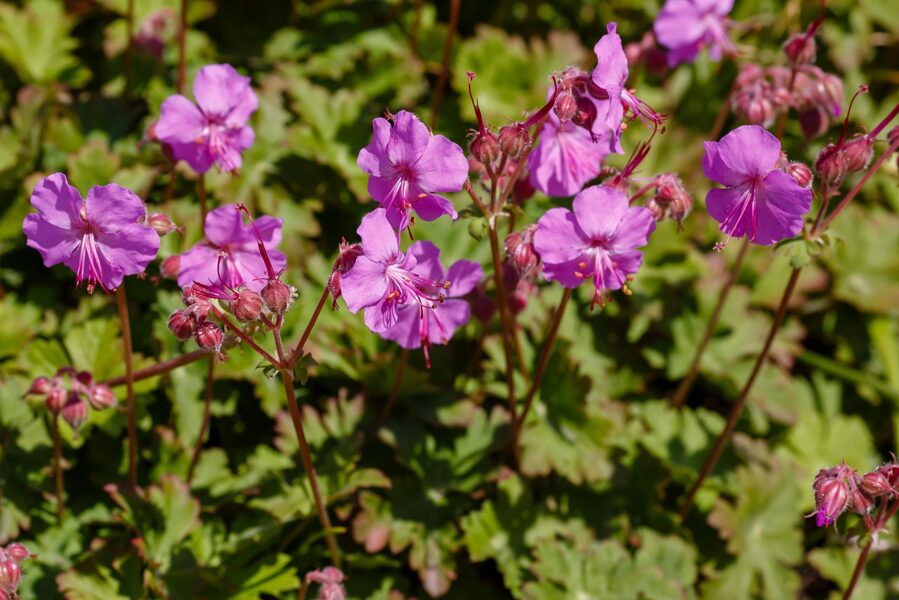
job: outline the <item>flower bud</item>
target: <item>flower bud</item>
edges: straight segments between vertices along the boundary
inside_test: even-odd
[[[335,261],[334,270],[343,274],[348,272],[355,264],[357,258],[363,254],[362,246],[358,243],[348,243],[344,237],[339,244],[338,255]]]
[[[160,212],[157,212],[149,214],[147,224],[155,230],[160,237],[164,236],[176,230],[176,226],[172,220],[166,215]]]
[[[116,405],[116,399],[112,390],[108,385],[102,384],[97,384],[88,388],[87,396],[90,404],[95,410],[103,410]]]
[[[221,329],[213,323],[209,321],[205,321],[198,325],[194,333],[194,338],[197,344],[201,349],[218,352],[220,350],[223,339],[223,333]]]
[[[850,172],[857,172],[866,169],[870,162],[873,155],[873,139],[866,135],[859,135],[842,145],[842,150],[846,160],[846,169]]]
[[[14,560],[4,560],[0,562],[0,589],[14,597],[22,576],[21,566]]]
[[[845,155],[841,148],[833,144],[827,144],[819,154],[815,164],[815,171],[817,175],[822,182],[831,188],[835,188],[842,182],[847,170],[847,163]]]
[[[792,64],[813,64],[816,59],[816,43],[814,37],[803,32],[792,35],[783,46],[783,50]]]
[[[530,143],[530,136],[527,130],[519,124],[515,124],[502,127],[499,132],[498,142],[500,150],[510,159],[517,160]]]
[[[554,111],[560,121],[564,122],[572,119],[577,111],[577,102],[574,97],[570,92],[563,92],[558,95],[554,105]]]
[[[877,497],[893,493],[893,489],[888,480],[883,474],[875,470],[864,475],[859,484],[859,488],[871,497]]]
[[[53,380],[47,377],[41,376],[35,379],[26,394],[27,395],[46,395],[56,387],[56,385]]]
[[[802,131],[806,138],[811,139],[819,136],[823,134],[828,130],[830,123],[827,112],[818,107],[813,107],[799,113],[799,121]]]
[[[259,318],[262,312],[263,304],[260,294],[251,290],[245,289],[239,292],[237,297],[231,304],[231,308],[234,315],[239,321],[244,322],[254,321]]]
[[[267,309],[276,314],[281,314],[285,312],[290,304],[292,299],[292,292],[291,287],[276,279],[270,279],[261,292],[261,297]]]
[[[786,171],[800,186],[807,189],[811,187],[813,180],[813,175],[811,169],[803,163],[799,162],[792,162],[787,165]]]
[[[533,238],[537,228],[535,224],[529,226],[522,232],[512,232],[507,235],[504,242],[504,246],[506,254],[513,267],[518,271],[520,277],[525,277],[533,271],[538,268],[540,261],[533,244]]]
[[[477,133],[469,146],[470,153],[476,160],[483,164],[490,164],[497,159],[500,151],[496,136],[492,133],[486,130],[482,133]]]
[[[816,483],[816,526],[822,527],[831,525],[847,507],[849,503],[849,489],[842,477],[826,479]]]
[[[47,394],[45,401],[47,409],[54,415],[58,414],[61,411],[66,398],[66,392],[61,388],[56,388]]]
[[[183,310],[177,310],[171,314],[168,322],[168,326],[177,339],[184,341],[190,338],[193,334],[197,325],[195,317],[187,311]]]
[[[168,279],[177,279],[180,269],[180,255],[171,255],[163,260],[160,267],[160,272],[162,276]]]
[[[62,418],[74,429],[78,430],[87,418],[88,414],[87,406],[76,392],[69,392],[66,402],[61,411]]]
[[[858,489],[856,489],[850,492],[850,505],[855,512],[863,516],[871,512],[874,506],[873,501]]]
[[[762,97],[758,97],[747,104],[745,116],[747,120],[750,124],[758,124],[766,127],[772,124],[776,116],[774,105],[768,98]]]
[[[23,544],[17,543],[11,543],[4,550],[9,558],[17,562],[30,558],[31,554]]]
[[[889,463],[874,470],[885,478],[892,489],[898,493],[899,493],[899,464],[893,463]]]

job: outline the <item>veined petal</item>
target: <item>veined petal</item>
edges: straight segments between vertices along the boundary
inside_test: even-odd
[[[420,121],[416,115],[407,111],[399,111],[393,120],[393,128],[390,139],[386,147],[389,163],[396,166],[414,167],[427,148],[430,140],[431,134],[426,125]]]
[[[80,211],[84,202],[76,188],[68,183],[66,176],[62,173],[55,173],[40,180],[33,190],[30,201],[41,217],[49,223],[63,229],[78,229],[81,225]]]
[[[201,135],[208,122],[201,112],[192,102],[182,95],[174,95],[167,98],[163,103],[160,110],[160,116],[155,128],[155,134],[160,141],[169,144],[192,144]]]
[[[720,141],[717,148],[717,157],[732,173],[741,175],[746,178],[764,177],[773,170],[780,156],[781,144],[777,137],[758,125],[745,125],[737,128],[725,135]]]
[[[594,143],[590,132],[569,122],[560,125],[552,114],[543,127],[538,145],[531,152],[528,157],[528,166],[531,182],[535,188],[552,197],[566,197],[575,194],[589,181],[599,174],[602,160],[608,153],[607,147],[600,143]]]
[[[430,137],[425,150],[416,163],[414,169],[417,185],[428,192],[455,192],[461,190],[468,176],[469,165],[462,148],[442,135],[435,135]]]
[[[590,240],[580,228],[574,214],[569,210],[562,208],[554,208],[549,210],[538,220],[536,233],[534,235],[534,247],[544,263],[563,263],[578,257],[588,250],[590,246]]]
[[[397,318],[395,323],[388,328],[377,332],[383,339],[389,340],[395,342],[405,349],[416,349],[421,347],[420,324],[421,315],[419,306],[413,302],[409,304],[401,305],[397,310]],[[434,309],[428,309],[429,312]]]
[[[412,201],[412,206],[421,219],[428,222],[433,221],[444,215],[449,215],[452,220],[458,219],[458,214],[450,200],[442,196],[434,194],[423,194]]]
[[[213,244],[220,247],[225,247],[231,244],[246,245],[255,243],[255,238],[249,225],[244,225],[242,212],[238,208],[236,204],[230,204],[217,207],[207,213],[204,225],[204,232],[208,240]]]
[[[390,177],[394,175],[394,168],[389,162],[387,155],[387,146],[390,140],[392,128],[389,122],[383,118],[377,118],[372,121],[373,133],[370,143],[365,148],[361,149],[357,157],[357,165],[367,174],[379,177]]]
[[[175,160],[183,160],[188,163],[193,170],[197,173],[206,173],[211,167],[215,161],[216,157],[212,152],[207,140],[204,139],[199,142],[192,142],[180,144],[175,142],[170,144]]]
[[[804,224],[804,216],[810,210],[812,197],[811,190],[799,186],[793,178],[781,171],[774,170],[763,180],[756,197],[757,227],[754,243],[762,245],[769,245],[795,236],[801,231]]]
[[[650,210],[640,206],[633,206],[626,210],[608,247],[612,251],[619,252],[644,246],[648,243],[649,237],[655,229],[656,222]]]
[[[628,199],[623,192],[603,185],[597,185],[586,188],[577,194],[573,201],[573,210],[578,225],[590,240],[610,240],[617,230],[619,223],[628,209]]]
[[[255,108],[246,95],[248,91],[253,96],[250,86],[250,78],[242,76],[229,64],[214,64],[202,67],[194,80],[194,95],[201,110],[206,117],[216,117],[223,120],[228,117],[233,110],[237,109],[236,117],[240,118],[244,112],[248,116]]]
[[[44,265],[48,267],[65,261],[78,248],[81,238],[80,230],[57,226],[38,214],[30,214],[25,217],[23,224],[23,230],[27,239],[27,246],[36,250],[41,254]]]
[[[359,256],[352,269],[341,277],[341,287],[342,295],[350,312],[356,313],[361,309],[373,306],[381,302],[387,294],[388,288],[385,264],[371,260],[365,256]]]
[[[217,269],[218,261],[218,251],[210,246],[202,243],[196,245],[180,256],[179,264],[178,285],[182,288],[186,288],[195,282],[205,284],[216,284],[220,281]]]
[[[388,221],[385,211],[381,209],[375,209],[364,216],[356,232],[360,236],[364,255],[369,259],[385,265],[395,262],[399,256],[399,245],[396,232]]]
[[[461,297],[471,292],[484,278],[484,274],[481,265],[476,262],[467,260],[459,260],[452,265],[447,273],[446,278],[451,284],[448,290],[448,297]]]
[[[412,270],[414,273],[434,282],[440,282],[445,279],[446,273],[440,261],[440,249],[430,241],[420,240],[413,243],[407,250],[405,255],[414,257],[415,261],[415,266]]]
[[[160,238],[153,228],[142,224],[131,223],[112,233],[99,231],[96,235],[96,243],[99,253],[106,261],[119,267],[124,275],[134,275],[144,272],[149,263],[156,258],[160,244]],[[114,289],[117,285],[110,285],[107,289]]]
[[[87,194],[86,209],[88,220],[100,233],[112,234],[132,224],[145,221],[147,214],[147,209],[142,200],[132,191],[116,184],[108,184],[104,186],[93,186]]]

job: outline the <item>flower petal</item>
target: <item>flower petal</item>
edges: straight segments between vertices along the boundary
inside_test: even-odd
[[[531,182],[535,188],[552,197],[566,197],[575,194],[589,181],[599,174],[602,160],[609,153],[607,146],[601,143],[594,143],[590,132],[569,122],[560,125],[552,113],[543,127],[538,145],[528,156],[528,166]]]
[[[411,269],[414,273],[434,282],[440,282],[445,279],[446,273],[440,261],[440,249],[430,241],[420,240],[412,244],[406,251],[406,256],[415,258],[415,266]]]
[[[393,118],[393,128],[390,139],[386,147],[387,155],[391,165],[413,167],[425,151],[431,138],[431,134],[427,127],[413,113],[406,111],[401,111]]]
[[[77,189],[69,184],[65,175],[61,173],[55,173],[40,180],[33,190],[30,201],[41,217],[49,223],[64,229],[75,229],[81,226],[80,211],[83,205],[83,201]]]
[[[358,229],[356,233],[360,236],[364,255],[369,259],[385,265],[395,262],[400,256],[397,234],[391,226],[383,209],[375,209],[364,216]]]
[[[215,246],[224,247],[230,245],[242,245],[255,244],[256,240],[249,225],[244,225],[242,212],[235,203],[216,207],[207,213],[204,226],[204,232],[208,240]]]
[[[554,208],[549,210],[538,220],[537,229],[534,235],[534,247],[544,263],[563,263],[580,256],[589,249],[590,241],[578,225],[575,215],[569,210],[562,208]]]
[[[578,225],[588,238],[595,241],[610,241],[617,230],[620,222],[628,209],[628,199],[623,192],[603,185],[597,185],[586,188],[577,194],[573,201],[573,209]]]
[[[112,233],[104,232],[98,232],[96,236],[97,249],[104,259],[120,269],[124,275],[134,275],[144,272],[149,263],[155,259],[160,245],[160,238],[153,228],[142,224],[131,223]],[[110,282],[105,282],[107,289],[114,289],[117,285]]]
[[[373,306],[381,302],[387,292],[388,286],[386,275],[386,265],[380,262],[376,262],[365,256],[359,256],[352,269],[341,277],[341,292],[349,310],[354,313],[364,308]]]
[[[413,303],[408,303],[397,308],[397,318],[394,324],[387,328],[377,333],[384,339],[395,342],[405,349],[416,349],[421,347],[420,326],[421,315],[417,304]],[[427,311],[431,312],[432,308]]]
[[[555,263],[543,262],[543,272],[544,276],[547,280],[556,281],[565,287],[570,288],[576,288],[587,278],[592,271],[592,264],[593,258],[586,254],[584,254],[567,261]],[[586,265],[584,268],[580,265]]]
[[[177,283],[182,288],[186,288],[195,282],[205,284],[217,284],[219,280],[217,268],[218,254],[217,250],[206,244],[201,244],[196,245],[180,256]]]
[[[476,262],[467,260],[458,260],[450,268],[447,274],[446,278],[450,283],[448,297],[461,297],[471,292],[484,278],[484,274],[481,265]]]
[[[735,188],[721,189],[711,189],[706,196],[706,204],[709,214],[720,223],[720,230],[734,237],[741,237],[752,234],[753,228],[753,210],[751,205],[752,201],[747,195],[747,185]],[[750,205],[744,206],[744,202]]]
[[[101,232],[108,234],[118,231],[132,224],[145,221],[147,214],[146,206],[140,198],[132,191],[116,184],[108,184],[104,186],[94,186],[88,192],[86,202],[86,209],[88,221]]]
[[[812,191],[802,187],[788,174],[775,170],[765,178],[756,196],[756,209],[757,227],[753,242],[760,245],[769,245],[795,236],[801,231],[804,224],[803,216],[811,209]]]
[[[390,123],[385,118],[377,118],[372,121],[373,133],[370,143],[365,148],[361,149],[357,157],[357,165],[367,174],[380,177],[391,177],[396,173],[387,156],[387,148],[392,130]]]
[[[721,139],[718,145],[718,158],[732,173],[741,175],[745,178],[757,178],[764,177],[773,170],[780,156],[781,144],[777,137],[758,125],[743,125],[730,132]]]
[[[161,141],[168,144],[185,144],[194,143],[197,138],[201,136],[204,129],[208,124],[206,119],[197,107],[192,102],[182,95],[174,95],[167,98],[161,106],[159,119],[156,124],[155,135]]]
[[[429,192],[453,192],[460,191],[468,177],[469,165],[462,148],[442,135],[435,135],[430,137],[426,149],[415,164],[414,171],[417,184],[423,189]]]
[[[216,117],[222,119],[229,117],[232,110],[236,110],[235,117],[240,118],[244,113],[247,117],[255,108],[246,94],[255,96],[250,88],[250,78],[242,76],[229,64],[215,64],[202,67],[194,80],[194,96],[205,117]]]
[[[215,161],[216,157],[212,152],[207,140],[203,139],[200,143],[194,142],[181,144],[175,143],[170,144],[173,155],[176,161],[181,160],[187,162],[194,171],[201,174],[207,172]]]
[[[44,265],[48,267],[65,261],[71,254],[77,250],[82,237],[79,230],[66,227],[59,227],[38,214],[30,214],[25,217],[23,224],[23,231],[27,239],[27,246],[36,250],[41,254]]]
[[[426,194],[415,199],[412,203],[413,208],[421,219],[428,222],[433,221],[444,215],[449,215],[452,220],[458,219],[458,214],[450,200],[442,196],[434,194]]]
[[[655,229],[656,223],[651,211],[644,207],[634,206],[627,209],[620,222],[609,247],[612,251],[619,252],[644,246],[648,243],[649,237]]]
[[[594,52],[597,59],[597,66],[593,71],[591,77],[594,83],[608,92],[611,101],[618,102],[621,92],[628,78],[628,66],[627,59],[622,46],[621,39],[617,32],[617,25],[614,21],[607,24],[607,33],[601,37],[594,47]]]
[[[458,329],[470,321],[471,310],[467,301],[456,299],[448,299],[433,309],[425,309],[425,315],[429,320],[427,333],[429,340],[432,344],[447,344]]]

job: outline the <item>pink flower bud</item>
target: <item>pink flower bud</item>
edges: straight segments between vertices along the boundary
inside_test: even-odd
[[[813,107],[799,113],[799,122],[802,130],[805,137],[811,139],[819,136],[823,134],[828,130],[830,123],[827,112],[818,107]]]
[[[57,388],[48,393],[45,400],[46,406],[51,413],[55,415],[61,411],[66,398],[66,392],[61,388]]]
[[[526,128],[518,123],[502,127],[499,132],[498,142],[500,150],[510,159],[517,160],[530,143],[530,136]]]
[[[505,237],[504,245],[506,254],[512,265],[518,272],[520,277],[527,277],[531,272],[539,267],[540,261],[533,244],[533,238],[537,228],[536,224],[532,224],[522,232],[512,232]]]
[[[813,175],[811,169],[803,163],[799,162],[792,162],[787,165],[786,171],[802,188],[810,188],[813,181]]]
[[[355,264],[357,258],[363,254],[362,246],[358,243],[348,243],[344,237],[339,244],[338,255],[334,265],[334,270],[342,274],[347,273]]]
[[[97,384],[88,388],[87,396],[90,404],[95,410],[103,410],[116,405],[116,399],[112,390],[108,385],[102,384]]]
[[[845,155],[841,148],[833,144],[827,144],[819,154],[815,164],[815,171],[820,180],[831,188],[837,187],[842,181],[847,171],[847,163]]]
[[[62,418],[74,429],[78,430],[87,418],[88,414],[87,406],[76,392],[69,392],[66,402],[61,411]]]
[[[31,554],[24,545],[17,543],[12,543],[5,548],[5,552],[9,558],[17,562],[30,558]]]
[[[160,272],[162,276],[168,279],[177,279],[180,269],[180,255],[172,255],[163,260],[160,267]]]
[[[231,304],[232,312],[237,319],[242,322],[248,322],[253,321],[259,318],[262,312],[263,304],[260,294],[251,290],[244,289],[239,292],[237,297]]]
[[[877,468],[875,471],[883,476],[894,491],[899,492],[899,464],[894,463],[890,463]]]
[[[14,560],[4,560],[0,562],[0,589],[9,594],[14,596],[21,580],[22,575],[21,566]]]
[[[53,380],[47,377],[40,376],[35,379],[26,394],[27,395],[43,395],[47,394],[54,389],[56,385]]]
[[[850,492],[850,505],[855,512],[863,516],[871,512],[874,506],[873,501],[866,496],[861,490],[855,489]]]
[[[500,152],[498,143],[495,135],[486,129],[483,133],[477,133],[470,144],[469,149],[472,156],[478,161],[483,164],[490,164],[498,158]]]
[[[160,212],[150,213],[148,217],[148,225],[154,229],[160,237],[164,236],[176,230],[176,226],[172,220],[166,215]]]
[[[577,111],[577,102],[574,97],[570,92],[561,92],[558,96],[554,105],[554,111],[560,121],[564,122],[572,119],[575,115]]]
[[[784,45],[783,50],[792,64],[813,64],[816,59],[816,43],[814,37],[804,32],[792,35]]]
[[[861,480],[859,487],[867,494],[872,497],[879,497],[884,495],[893,493],[893,489],[886,476],[877,470],[864,475]]]
[[[197,324],[195,317],[187,311],[183,310],[177,310],[171,314],[168,322],[168,326],[177,339],[184,341],[190,338],[193,334],[196,328]]]
[[[850,172],[857,172],[866,169],[870,162],[873,156],[873,139],[866,135],[859,135],[844,143],[842,147],[842,151],[846,160],[846,169]]]
[[[260,293],[266,308],[276,314],[281,314],[286,311],[292,300],[292,292],[291,287],[276,279],[270,279]]]
[[[201,349],[218,352],[220,350],[223,339],[223,333],[221,329],[213,323],[209,321],[205,321],[196,327],[194,334],[194,338],[197,344]]]
[[[848,486],[842,478],[834,478],[830,479],[826,479],[816,486],[816,523],[818,527],[822,527],[831,525],[847,507],[849,503],[849,491]]]
[[[314,571],[307,573],[305,579],[307,583],[317,583],[321,585],[317,598],[320,600],[346,600],[346,593],[342,583],[346,578],[340,570],[334,567],[326,567],[323,569]]]

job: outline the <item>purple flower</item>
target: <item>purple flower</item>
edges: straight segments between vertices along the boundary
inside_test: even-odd
[[[408,212],[411,207],[424,221],[432,221],[445,214],[457,219],[457,214],[450,201],[434,192],[453,192],[461,190],[468,175],[468,163],[461,147],[441,135],[432,135],[426,126],[411,112],[402,111],[392,117],[393,127],[387,119],[379,118],[373,120],[374,132],[370,144],[359,152],[357,163],[362,170],[370,175],[368,186],[369,193],[387,212],[387,219],[394,228],[404,229],[408,224]]]
[[[607,292],[623,288],[628,293],[626,285],[629,275],[637,272],[642,263],[642,253],[637,248],[646,244],[655,227],[652,213],[644,207],[629,207],[628,197],[622,192],[605,186],[592,186],[575,195],[572,212],[564,208],[551,208],[538,221],[534,245],[543,262],[543,273],[548,280],[555,280],[569,288],[575,288],[588,278],[592,278],[595,288],[593,303],[604,304]]]
[[[591,75],[591,83],[602,92],[598,95],[593,91],[592,97],[605,95],[605,99],[594,99],[597,109],[597,117],[592,130],[597,136],[608,132],[607,142],[609,146],[609,152],[623,153],[620,143],[625,104],[621,101],[628,75],[628,65],[615,21],[607,24],[607,34],[601,37],[593,48],[598,62]],[[588,91],[594,88],[588,87]]]
[[[87,291],[92,293],[97,283],[107,292],[117,289],[125,276],[142,273],[158,252],[160,240],[153,228],[146,225],[147,211],[143,202],[131,191],[115,184],[91,187],[85,201],[61,172],[43,178],[36,186],[30,200],[37,213],[27,215],[22,225],[29,246],[40,252],[46,267],[63,263],[75,272],[77,285],[87,281]]]
[[[446,296],[443,300],[426,310],[419,304],[410,302],[399,306],[396,323],[385,331],[380,332],[381,337],[397,342],[401,347],[408,349],[424,347],[426,360],[429,366],[428,350],[431,344],[446,345],[458,328],[463,326],[469,321],[471,312],[468,302],[459,298],[472,291],[483,278],[483,270],[478,263],[466,260],[458,260],[446,272],[439,260],[440,251],[433,243],[426,241],[417,241],[408,248],[407,255],[414,257],[416,263],[411,272],[429,281],[441,282],[442,288],[431,290],[431,296]]]
[[[578,192],[586,183],[599,175],[601,163],[609,153],[609,143],[602,143],[609,138],[608,131],[598,142],[594,142],[593,135],[586,129],[578,126],[572,121],[560,122],[555,114],[551,113],[546,120],[540,134],[539,143],[528,155],[529,178],[533,186],[550,197],[568,197]]]
[[[207,214],[204,228],[206,240],[196,245],[181,256],[178,277],[178,285],[185,289],[195,282],[206,285],[221,285],[233,289],[243,286],[259,293],[271,277],[260,249],[260,243],[265,250],[276,274],[286,267],[286,255],[274,248],[280,243],[283,220],[268,216],[263,216],[255,219],[255,224],[244,224],[240,205],[227,205],[216,208]]]
[[[713,189],[708,192],[706,202],[709,213],[721,224],[720,229],[730,237],[748,237],[754,244],[769,245],[796,235],[803,228],[803,216],[810,210],[812,193],[798,184],[795,179],[776,168],[781,154],[781,142],[773,135],[758,125],[744,125],[730,132],[718,142],[706,142],[703,169],[706,177],[725,186],[725,189]]]
[[[667,0],[654,23],[654,31],[659,44],[668,49],[668,62],[671,67],[684,62],[692,62],[702,48],[708,46],[711,57],[718,61],[724,53],[734,53],[734,47],[727,34],[727,17],[733,6],[733,0]]]
[[[199,71],[194,82],[194,95],[197,101],[196,105],[182,95],[172,95],[163,102],[159,119],[155,127],[155,134],[160,141],[170,145],[176,160],[186,160],[197,173],[205,173],[215,162],[226,171],[238,170],[242,164],[241,152],[251,146],[254,140],[254,130],[246,124],[250,116],[257,108],[258,101],[250,86],[250,78],[241,76],[230,64],[206,65]]]

